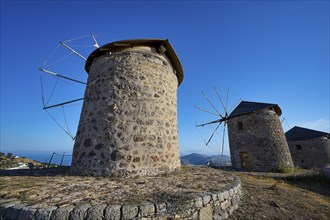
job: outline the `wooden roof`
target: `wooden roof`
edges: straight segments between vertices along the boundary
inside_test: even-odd
[[[322,137],[330,137],[330,134],[328,133],[310,129],[305,128],[296,126],[294,127],[285,133],[285,134],[287,141],[305,140],[310,139]]]
[[[245,101],[241,101],[239,105],[230,113],[229,118],[231,118],[247,114],[259,111],[273,107],[277,115],[279,116],[283,113],[282,112],[280,108],[277,104],[264,103],[254,102]]]
[[[118,51],[125,49],[130,48],[137,46],[145,46],[152,47],[157,49],[161,47],[162,46],[166,49],[164,53],[169,59],[171,62],[175,71],[176,71],[176,75],[178,79],[178,86],[182,83],[184,76],[183,70],[180,61],[173,48],[169,42],[168,39],[134,39],[132,40],[123,40],[114,42],[104,45],[101,47],[93,51],[89,56],[86,62],[85,66],[85,70],[89,73],[91,65],[92,65],[93,61],[95,58],[100,56],[109,52],[113,52]]]

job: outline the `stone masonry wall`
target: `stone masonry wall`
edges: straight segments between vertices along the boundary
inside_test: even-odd
[[[32,206],[27,206],[21,203],[17,200],[10,200],[0,199],[0,220],[4,219],[8,220],[27,219],[53,220],[57,219],[69,220],[92,220],[96,219],[117,220],[140,219],[189,219],[193,220],[198,219],[202,220],[215,219],[213,220],[227,219],[238,206],[242,193],[241,185],[239,179],[235,177],[234,182],[226,190],[219,192],[207,192],[202,194],[191,200],[184,201],[179,205],[168,202],[155,204],[150,202],[144,202],[140,204],[120,204],[114,205],[100,204],[96,206],[92,206],[88,204],[81,204],[76,206],[70,205],[59,208],[55,206],[44,208],[40,208]]]
[[[322,137],[324,138],[316,138],[307,140],[289,141],[288,142],[294,164],[296,167],[309,168],[321,168],[325,166],[330,164],[330,143],[329,139]]]
[[[78,129],[74,147],[71,173],[87,175],[117,175],[124,176],[147,175],[154,175],[174,170],[180,167],[177,122],[177,93],[178,81],[171,64],[165,56],[156,52],[154,48],[139,48],[126,51],[120,51],[104,55],[94,59],[89,75]]]
[[[285,135],[278,116],[273,110],[268,109],[232,118],[228,122],[229,139],[231,158],[232,166],[238,168],[243,169],[241,159],[241,152],[247,152],[248,156],[248,165],[247,170],[264,171],[277,170],[281,164],[287,167],[293,167],[292,161],[288,145],[286,141]]]

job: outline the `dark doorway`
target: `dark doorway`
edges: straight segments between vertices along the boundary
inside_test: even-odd
[[[242,168],[246,169],[250,169],[251,168],[249,159],[248,152],[240,152],[240,159]]]

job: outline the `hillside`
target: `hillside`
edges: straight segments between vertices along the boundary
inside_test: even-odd
[[[182,165],[183,164],[196,165],[206,165],[209,161],[211,164],[209,165],[220,166],[224,166],[228,165],[228,162],[230,165],[230,157],[227,155],[222,155],[224,156],[218,155],[214,155],[208,156],[210,155],[205,155],[194,153],[180,157]]]
[[[6,154],[0,152],[0,170],[12,168],[18,167],[22,164],[27,164],[31,163],[35,166],[38,167],[42,167],[43,165],[43,164],[37,161],[23,157],[20,157],[16,158],[15,155],[9,154],[10,155]],[[22,167],[26,168],[28,167],[24,166]]]

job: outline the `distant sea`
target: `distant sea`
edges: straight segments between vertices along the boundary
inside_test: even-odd
[[[50,160],[53,153],[52,151],[6,151],[3,153],[13,153],[15,156],[24,157],[35,160],[40,162],[44,162],[48,163]],[[56,164],[60,165],[62,158],[64,152],[64,154],[62,165],[71,165],[72,155],[72,151],[68,152],[70,151],[65,152],[66,151],[56,151],[51,161],[52,164]]]

